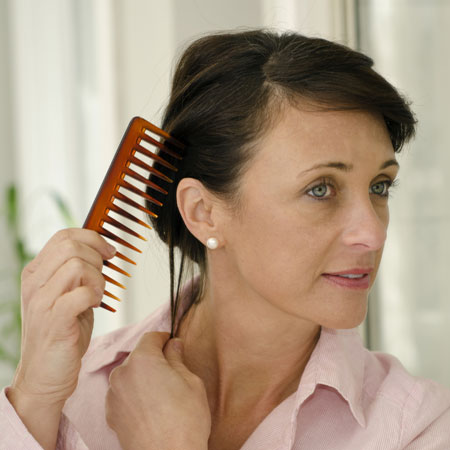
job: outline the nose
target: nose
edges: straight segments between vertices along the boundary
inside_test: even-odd
[[[389,214],[387,206],[380,208],[375,208],[370,199],[360,199],[349,205],[347,213],[344,218],[343,233],[344,243],[349,246],[359,246],[367,250],[375,251],[381,249],[385,242],[387,235],[387,228],[389,220]]]

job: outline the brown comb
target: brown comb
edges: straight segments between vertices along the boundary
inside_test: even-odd
[[[108,229],[104,228],[104,224],[107,223],[116,228],[142,240],[146,241],[147,239],[107,214],[112,211],[151,230],[149,225],[114,203],[115,198],[153,217],[158,215],[154,213],[119,191],[120,187],[126,189],[160,207],[162,203],[126,180],[125,176],[131,179],[136,180],[161,193],[167,194],[167,191],[147,178],[151,174],[160,179],[170,183],[172,179],[145,162],[137,156],[142,155],[174,172],[178,169],[161,157],[161,152],[181,160],[180,154],[170,149],[174,147],[178,150],[182,150],[185,146],[165,132],[149,122],[139,117],[135,117],[131,121],[123,137],[82,228],[93,230],[123,246],[142,254],[138,248],[113,233]],[[128,273],[109,261],[104,259],[103,265],[129,277]],[[125,289],[125,286],[103,273],[105,281]],[[131,264],[136,264],[135,262],[123,254],[117,251],[115,256]],[[150,174],[146,177],[133,170],[133,166],[143,169]],[[102,302],[100,306],[115,313],[116,309]],[[120,299],[105,289],[104,295],[119,301]],[[156,135],[164,139],[162,143],[150,135]],[[157,154],[149,150],[156,148],[160,150]],[[171,144],[169,149],[167,143]]]

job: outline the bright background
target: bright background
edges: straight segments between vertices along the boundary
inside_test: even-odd
[[[19,232],[31,253],[37,253],[56,231],[67,226],[48,192],[57,191],[68,205],[77,226],[82,225],[129,120],[138,114],[158,125],[169,94],[169,81],[176,58],[187,44],[204,33],[217,30],[264,26],[295,30],[304,34],[325,37],[364,51],[374,58],[377,69],[411,99],[420,123],[417,140],[401,155],[400,185],[391,203],[391,224],[383,261],[377,282],[371,294],[368,318],[361,328],[367,347],[395,354],[411,373],[432,378],[450,387],[450,361],[446,344],[450,341],[450,306],[447,280],[450,274],[450,212],[446,181],[450,175],[450,130],[446,108],[450,101],[450,61],[450,2],[430,0],[186,0],[19,0],[0,0],[0,208],[4,208],[4,192],[9,183],[15,183],[19,193]],[[127,287],[115,315],[103,310],[96,311],[95,336],[143,318],[167,299],[169,290],[167,253],[153,232],[140,229],[149,240],[144,246],[131,280],[124,281]],[[0,327],[6,328],[1,342],[12,352],[16,344],[2,300],[18,298],[16,254],[3,215],[0,220]],[[0,362],[0,387],[9,383],[14,370],[4,357]]]

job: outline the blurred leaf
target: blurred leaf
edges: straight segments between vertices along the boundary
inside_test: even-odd
[[[7,216],[8,224],[11,230],[16,234],[17,230],[17,194],[16,187],[12,184],[7,187],[6,198],[7,212]]]
[[[26,253],[24,243],[21,239],[17,239],[15,242],[15,244],[16,252],[20,262],[22,263],[26,258]]]
[[[67,204],[63,199],[57,192],[52,190],[49,194],[52,197],[56,204],[68,227],[76,227],[78,226],[75,220],[70,212],[69,208]]]

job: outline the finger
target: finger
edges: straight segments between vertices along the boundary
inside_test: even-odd
[[[171,333],[163,332],[150,332],[143,334],[139,341],[132,353],[133,354],[138,354],[142,353],[149,356],[155,356],[164,357],[163,350],[164,346],[169,338]]]
[[[108,259],[112,257],[112,253],[108,246],[109,246],[108,242],[96,231],[78,228],[68,228],[59,231],[52,236],[38,255],[26,266],[26,270],[30,273],[35,272],[48,258],[49,254],[52,255],[61,249],[64,241],[73,241],[82,243],[90,247],[100,253],[104,259]]]
[[[190,371],[184,362],[184,345],[182,340],[178,338],[173,338],[168,341],[164,349],[164,355],[167,361],[172,368],[188,382],[201,382],[197,375]]]
[[[42,263],[29,276],[29,278],[23,287],[34,291],[47,283],[48,281],[64,263],[73,258],[79,258],[101,271],[103,267],[103,257],[99,252],[88,245],[78,241],[70,240],[65,240],[57,245],[52,246],[46,249],[45,254],[45,258],[41,259]]]
[[[174,369],[180,369],[180,368],[184,369],[185,367],[183,359],[183,353],[184,349],[182,340],[178,338],[173,338],[168,341],[164,349],[164,355],[166,359],[169,363]]]
[[[98,295],[102,297],[106,282],[102,274],[98,269],[78,258],[72,258],[61,266],[44,286],[40,288],[37,295],[30,304],[34,304],[35,302],[39,302],[41,307],[46,308],[51,308],[57,299],[63,295],[74,290],[80,286],[86,286],[97,290]]]
[[[91,308],[99,306],[102,298],[102,295],[98,293],[95,289],[90,286],[80,286],[58,298],[53,307],[53,318],[56,323],[65,323],[71,320],[76,320],[79,315]]]

